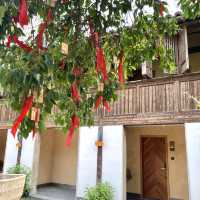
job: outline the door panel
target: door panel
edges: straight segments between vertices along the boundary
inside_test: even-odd
[[[166,138],[162,137],[144,137],[141,139],[142,161],[142,168],[143,196],[146,198],[153,198],[161,200],[167,200],[168,198],[167,177],[167,157]]]

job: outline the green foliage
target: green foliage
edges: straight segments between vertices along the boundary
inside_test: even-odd
[[[199,0],[179,0],[179,4],[183,12],[184,17],[188,19],[194,19],[200,16],[200,4]]]
[[[25,184],[23,193],[22,197],[28,197],[30,193],[30,188],[31,174],[31,170],[27,167],[26,166],[17,164],[18,165],[16,165],[13,167],[9,168],[7,172],[10,174],[22,174],[26,175]]]
[[[158,1],[150,0],[136,0],[134,5],[133,0],[99,0],[95,1],[91,0],[64,1],[58,0],[55,7],[51,7],[53,19],[47,26],[43,35],[47,50],[39,50],[37,44],[38,26],[34,26],[34,16],[38,16],[40,21],[45,21],[47,17],[47,13],[50,8],[48,1],[34,0],[28,0],[28,4],[30,24],[32,23],[31,33],[28,33],[14,21],[13,17],[18,15],[19,0],[0,1],[1,20],[0,27],[0,84],[4,89],[10,102],[11,107],[19,113],[27,96],[36,92],[38,95],[43,90],[44,100],[42,103],[34,100],[33,106],[37,107],[41,110],[39,125],[40,131],[45,128],[45,121],[48,116],[52,117],[56,123],[62,126],[65,131],[70,127],[72,114],[77,114],[81,120],[81,125],[92,125],[94,120],[94,114],[93,109],[99,92],[95,90],[92,96],[88,96],[92,88],[96,88],[99,82],[102,82],[102,76],[95,71],[95,63],[96,55],[94,46],[89,35],[89,18],[93,23],[95,31],[100,34],[100,44],[104,51],[106,60],[109,79],[105,84],[103,95],[107,101],[112,102],[116,100],[115,90],[119,87],[117,65],[113,58],[118,58],[122,51],[124,55],[124,70],[127,75],[140,66],[144,60],[156,61],[160,62],[161,67],[172,71],[175,65],[173,58],[172,51],[165,48],[162,41],[165,36],[172,36],[177,33],[178,27],[175,18],[168,14],[167,3],[163,2],[165,12],[165,16],[161,16],[159,12],[160,4]],[[7,41],[8,35],[16,35],[34,50],[29,53],[20,48],[12,41],[10,48],[6,48],[2,41]],[[34,127],[34,123],[30,118],[30,112],[20,126],[20,132],[25,138]],[[81,98],[81,102],[77,104],[73,101],[70,88],[74,82],[78,83],[78,88]],[[61,54],[61,43],[66,42],[69,47],[69,51],[68,55]],[[82,73],[79,77],[75,77],[72,72],[76,66],[81,67]],[[64,70],[59,68],[61,61],[64,61],[65,66]],[[145,6],[154,11],[151,13],[145,12]],[[54,107],[58,107],[58,112],[54,114]],[[129,23],[125,23],[125,18],[129,18]]]
[[[85,195],[84,200],[114,200],[114,192],[112,186],[108,183],[100,183],[98,184],[94,187],[88,188]]]

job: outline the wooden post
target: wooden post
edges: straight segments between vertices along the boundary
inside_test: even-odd
[[[16,164],[19,165],[20,165],[21,161],[22,148],[23,142],[23,138],[18,132],[17,136],[18,140],[18,145],[17,143],[18,147],[17,157],[17,161]]]
[[[102,182],[102,158],[103,150],[103,146],[98,146],[97,149],[98,147],[97,152],[97,182],[96,180],[97,184]],[[100,106],[100,116],[99,120],[98,135],[98,139],[97,137],[98,142],[103,142],[103,108],[104,107]]]

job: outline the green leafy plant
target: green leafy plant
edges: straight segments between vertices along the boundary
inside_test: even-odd
[[[114,198],[114,192],[112,187],[109,183],[105,182],[107,183],[100,183],[98,184],[94,187],[89,188],[86,190],[86,194],[85,195],[84,200],[113,200]]]
[[[23,193],[22,197],[28,197],[30,193],[30,184],[31,176],[31,172],[30,168],[27,167],[27,166],[19,164],[18,164],[14,166],[10,168],[9,168],[7,172],[10,174],[22,174],[26,175],[25,184]]]

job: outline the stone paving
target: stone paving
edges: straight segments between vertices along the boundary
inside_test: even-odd
[[[75,200],[75,189],[71,188],[58,187],[52,186],[46,186],[44,187],[38,188],[37,193],[37,194],[32,196],[30,200]]]

